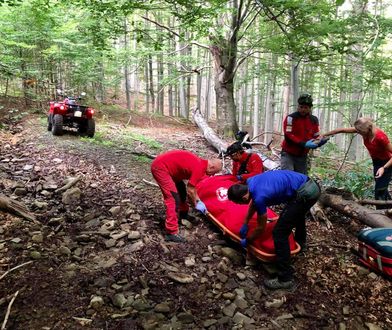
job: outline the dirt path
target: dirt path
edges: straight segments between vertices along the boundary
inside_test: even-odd
[[[148,117],[141,126],[132,126],[126,130],[127,141],[121,139],[125,131],[119,124],[101,125],[103,134],[96,144],[71,134],[56,138],[46,131],[43,121],[33,118],[24,123],[22,133],[12,135],[5,133],[1,134],[0,174],[2,191],[29,206],[41,223],[36,224],[2,213],[0,223],[0,268],[2,272],[28,261],[34,262],[6,275],[0,282],[0,315],[4,318],[11,296],[19,290],[7,323],[9,329],[272,329],[388,329],[392,327],[391,288],[390,282],[360,267],[349,248],[356,245],[355,234],[361,226],[329,211],[334,228],[331,232],[318,223],[309,220],[310,251],[294,259],[299,285],[295,292],[267,292],[260,283],[268,274],[260,262],[247,261],[244,251],[224,238],[206,219],[198,218],[180,226],[189,243],[180,245],[164,242],[162,234],[163,206],[159,190],[143,183],[142,178],[152,182],[148,158],[137,156],[131,152],[154,154],[173,148],[187,148],[203,156],[214,154],[194,127],[168,120],[163,124]],[[80,188],[67,200],[55,190],[63,185],[66,177],[81,177],[75,187]],[[109,146],[105,141],[115,142]],[[191,283],[180,284],[185,280]]]

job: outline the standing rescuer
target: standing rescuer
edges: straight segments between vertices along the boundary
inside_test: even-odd
[[[249,178],[263,172],[263,163],[260,157],[255,153],[249,153],[245,152],[241,143],[242,142],[236,142],[228,147],[225,154],[229,156],[233,162],[232,174],[236,177],[239,182],[245,182]]]
[[[385,132],[376,126],[370,118],[362,117],[356,120],[353,127],[342,128],[338,128],[324,134],[325,137],[341,133],[357,133],[361,135],[363,139],[363,142],[371,157],[373,164],[373,172],[375,180],[375,200],[392,200],[391,196],[388,190],[388,187],[392,177],[392,145],[388,137]],[[388,205],[377,205],[376,208],[379,209],[389,208]]]
[[[162,192],[166,209],[166,217],[165,226],[167,234],[165,240],[176,242],[183,242],[186,240],[179,235],[178,218],[186,218],[188,213],[189,207],[187,201],[187,196],[190,205],[205,215],[207,211],[205,204],[199,198],[195,188],[198,182],[206,175],[212,175],[222,170],[222,162],[218,159],[214,159],[208,160],[200,158],[196,155],[188,151],[182,150],[171,150],[160,155],[151,163],[151,171]],[[183,180],[188,180],[187,186]]]
[[[319,122],[317,117],[311,114],[313,104],[312,95],[304,93],[298,99],[298,106],[297,111],[287,116],[283,122],[284,138],[282,143],[281,162],[281,169],[286,170],[290,170],[305,174],[307,174],[307,155],[310,149],[314,149],[319,147],[326,143],[328,139],[317,140],[319,136]]]

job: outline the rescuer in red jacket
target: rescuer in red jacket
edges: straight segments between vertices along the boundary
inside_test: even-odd
[[[263,163],[260,157],[255,153],[249,153],[245,152],[241,142],[236,142],[228,147],[225,154],[229,156],[233,162],[233,166],[232,173],[237,179],[239,181],[243,183],[249,178],[263,172]]]
[[[307,174],[307,155],[310,149],[314,149],[319,147],[326,143],[328,139],[318,140],[319,134],[319,122],[317,117],[311,114],[313,103],[312,96],[309,94],[302,94],[298,99],[298,107],[297,111],[287,116],[283,122],[284,138],[282,143],[281,162],[281,169],[286,170],[290,170],[305,174]]]
[[[151,171],[153,176],[159,185],[163,195],[166,208],[166,217],[165,226],[167,234],[165,240],[176,242],[183,242],[186,240],[179,235],[178,222],[178,217],[186,218],[189,208],[187,201],[187,196],[189,204],[202,213],[206,215],[207,211],[205,204],[199,199],[195,188],[198,182],[206,175],[212,175],[222,170],[222,162],[218,159],[213,159],[209,160],[203,159],[188,151],[182,150],[171,150],[160,155],[151,163]],[[186,186],[183,180],[188,180]]]

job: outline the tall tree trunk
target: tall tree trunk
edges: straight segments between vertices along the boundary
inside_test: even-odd
[[[129,70],[127,60],[124,67],[125,89],[127,108],[129,112],[131,109],[130,89],[129,74]],[[128,50],[128,23],[126,18],[125,17],[124,24],[124,47],[126,53]]]

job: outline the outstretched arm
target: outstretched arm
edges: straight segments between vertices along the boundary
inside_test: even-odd
[[[325,133],[321,135],[325,137],[341,133],[355,133],[357,132],[355,128],[353,127],[349,127],[347,128],[338,128],[330,131],[326,133]]]

